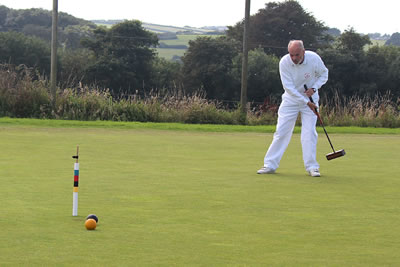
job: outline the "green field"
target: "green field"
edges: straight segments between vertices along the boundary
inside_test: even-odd
[[[400,142],[400,134],[345,134],[332,130],[331,138],[338,149],[344,148],[348,154],[343,158],[327,161],[323,156],[331,151],[324,135],[320,133],[318,151],[322,177],[312,179],[303,169],[299,134],[295,133],[276,175],[256,175],[273,134],[257,131],[263,127],[181,125],[124,123],[51,121],[0,119],[0,174],[2,185],[0,192],[0,225],[1,231],[0,266],[90,266],[172,266],[398,266],[400,262],[400,206],[400,177],[398,173]],[[80,149],[79,217],[72,217],[73,158],[78,144]],[[84,229],[84,219],[90,212],[99,215],[99,223],[95,232]]]
[[[185,35],[179,34],[181,35],[177,35],[177,39],[166,40],[162,40],[158,41],[169,45],[184,45],[189,46],[189,42],[190,40],[194,40],[199,37],[210,37],[214,38],[220,36],[218,35]],[[159,56],[168,59],[172,59],[174,55],[175,56],[179,56],[179,57],[183,56],[187,49],[180,49],[160,48],[155,49],[157,50]]]
[[[374,46],[384,46],[386,41],[385,40],[381,40],[371,39],[371,44],[365,46],[364,49],[365,50],[367,50]]]
[[[168,45],[184,45],[188,46],[189,45],[189,41],[194,40],[199,37],[214,37],[217,35],[177,35],[178,38],[177,39],[165,40],[160,40],[160,42],[163,42],[167,44]]]
[[[174,56],[177,56],[182,57],[186,51],[186,49],[179,49],[161,48],[156,48],[157,53],[159,57],[164,58],[168,60],[173,59]]]
[[[145,29],[158,33],[166,32],[175,33],[186,31],[190,31],[194,33],[195,34],[207,34],[211,32],[213,32],[213,30],[199,28],[187,26],[182,27],[167,25],[163,25],[148,23],[142,23],[142,25]]]

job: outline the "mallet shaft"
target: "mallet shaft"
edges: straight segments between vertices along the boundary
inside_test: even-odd
[[[329,143],[333,151],[334,153],[335,151],[335,150],[330,139],[326,130],[324,126],[324,124],[317,109],[315,107],[315,111],[321,125],[322,126],[325,133],[327,137]],[[311,102],[311,103],[315,104],[311,96],[309,98]],[[307,86],[305,84],[304,86],[305,90],[308,90]]]

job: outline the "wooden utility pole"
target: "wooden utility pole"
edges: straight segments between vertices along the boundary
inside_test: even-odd
[[[243,52],[242,65],[241,86],[241,112],[245,114],[247,114],[247,92],[248,70],[248,42],[249,28],[250,6],[250,0],[244,0],[246,1],[245,12],[244,29],[243,40]]]
[[[51,72],[50,76],[51,80],[50,84],[51,88],[51,91],[53,99],[53,107],[55,106],[56,100],[57,70],[57,39],[58,17],[58,0],[53,0],[52,24],[52,33],[51,54]]]

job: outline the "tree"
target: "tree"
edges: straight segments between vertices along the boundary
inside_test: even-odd
[[[391,45],[400,46],[400,33],[398,32],[394,33],[393,33],[389,40],[388,39],[385,43],[385,45]]]
[[[324,32],[334,37],[335,38],[340,36],[341,32],[339,29],[335,28],[330,28]]]
[[[277,99],[283,92],[279,74],[279,58],[273,55],[268,55],[261,49],[256,49],[249,52],[248,63],[248,100],[251,102],[264,102],[265,99]],[[241,67],[242,55],[238,55],[234,60],[234,77],[238,77],[237,82],[240,83]]]
[[[74,49],[82,48],[81,45],[81,40],[85,38],[92,38],[93,36],[93,29],[90,27],[86,25],[68,25],[63,28],[63,32],[62,30],[59,35],[60,37],[60,45],[65,49],[76,50]]]
[[[7,15],[10,9],[5,6],[0,5],[0,31],[3,31],[3,25],[5,24],[7,17]]]
[[[88,67],[92,64],[94,64],[94,60],[93,53],[87,49],[76,49],[72,50],[66,49],[68,50],[60,50],[58,53],[60,57],[59,64],[59,76],[58,80],[60,81],[61,87],[75,87],[81,82],[86,79],[85,74]]]
[[[373,93],[380,92],[378,93],[384,94],[389,90],[393,95],[396,98],[400,97],[400,90],[399,86],[400,82],[400,47],[394,46],[372,46],[366,53],[366,59],[361,69],[365,73],[363,81],[365,83],[375,85],[375,89]]]
[[[115,25],[109,29],[101,27],[94,31],[94,39],[87,38],[82,40],[82,45],[92,51],[95,59],[86,71],[86,82],[95,83],[100,86],[112,89],[115,93],[124,92],[131,92],[138,89],[147,89],[145,82],[149,80],[151,71],[152,61],[155,55],[154,48],[159,42],[156,35],[144,29],[140,21],[134,20],[132,21],[125,21]]]
[[[42,40],[38,38],[25,36],[24,34],[15,32],[0,32],[0,62],[8,64],[7,63],[15,65],[25,65],[29,67],[38,69],[42,74],[49,74],[50,66],[50,46]]]
[[[398,87],[399,82],[400,51],[398,47],[390,46],[374,46],[367,48],[366,45],[371,44],[368,36],[356,33],[352,27],[343,33],[337,40],[337,43],[331,48],[320,51],[321,56],[329,70],[329,80],[325,88],[329,90],[321,90],[321,93],[329,97],[332,96],[333,91],[338,91],[340,96],[350,96],[357,95],[364,96],[368,95],[372,97],[377,93],[385,94],[389,90],[396,96],[400,95]]]
[[[350,96],[356,94],[365,94],[374,92],[376,90],[376,86],[372,86],[372,84],[366,82],[366,78],[364,70],[362,67],[366,59],[365,56],[365,46],[371,44],[372,44],[368,35],[362,35],[356,32],[353,28],[349,28],[342,33],[337,39],[334,50],[327,50],[324,55],[328,66],[331,65],[330,74],[330,80],[334,81],[336,86],[335,90],[339,90],[344,95]]]
[[[26,35],[38,37],[46,41],[51,42],[52,12],[47,10],[33,8],[31,9],[24,9],[18,10],[10,9],[4,6],[0,6],[0,31],[10,31],[21,32]],[[59,30],[58,40],[65,48],[77,48],[80,44],[80,39],[90,36],[92,30],[96,28],[96,24],[82,19],[76,18],[64,12],[59,12],[58,22]]]
[[[265,9],[260,9],[258,13],[250,17],[249,46],[251,50],[257,47],[263,47],[265,52],[281,56],[287,53],[287,46],[289,41],[293,39],[302,39],[308,48],[316,49],[328,44],[333,38],[325,32],[328,28],[321,22],[316,20],[313,15],[305,11],[297,1],[293,0],[289,0],[282,2],[272,2],[266,3]],[[243,30],[244,22],[242,21],[232,27],[228,27],[227,35],[239,41],[243,40]]]
[[[359,91],[359,83],[361,74],[359,70],[360,65],[359,56],[355,57],[352,53],[348,52],[343,52],[335,48],[329,48],[318,52],[324,62],[329,71],[329,80],[320,92],[320,94],[329,98],[333,96],[335,92],[338,92],[340,96],[351,96],[355,94]]]
[[[182,79],[181,74],[181,69],[182,65],[180,62],[169,60],[163,58],[157,57],[153,62],[150,83],[151,87],[158,90],[165,90],[170,91],[171,89],[175,89],[179,87]]]
[[[195,91],[201,89],[205,91],[208,98],[215,99],[232,99],[238,96],[240,92],[240,88],[233,88],[232,85],[234,80],[231,74],[233,63],[233,59],[238,53],[238,43],[225,37],[218,37],[214,38],[208,37],[199,37],[193,41],[189,41],[189,47],[182,59],[183,63],[183,76],[185,89],[189,91]]]
[[[346,53],[350,52],[351,53],[362,53],[365,46],[369,44],[372,44],[368,35],[362,35],[355,32],[354,28],[351,27],[350,29],[346,30],[338,37],[337,42],[337,48],[341,51]]]

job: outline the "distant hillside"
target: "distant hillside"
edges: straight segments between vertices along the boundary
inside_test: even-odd
[[[20,32],[26,35],[38,37],[50,43],[52,34],[52,11],[37,8],[25,9],[11,9],[0,4],[0,32],[4,32],[13,31]],[[68,48],[76,48],[80,47],[80,40],[85,37],[90,38],[92,35],[92,30],[96,28],[96,25],[92,22],[77,18],[66,13],[59,12],[58,21],[59,30],[58,39],[62,46]]]
[[[212,26],[199,28],[187,26],[181,27],[165,25],[154,24],[150,23],[142,22],[142,26],[146,29],[155,33],[160,34],[164,33],[187,34],[198,34],[202,35],[207,34],[207,35],[214,34],[222,34],[226,31],[227,27],[223,26]],[[111,25],[122,22],[124,20],[92,20],[93,23],[100,25]]]

